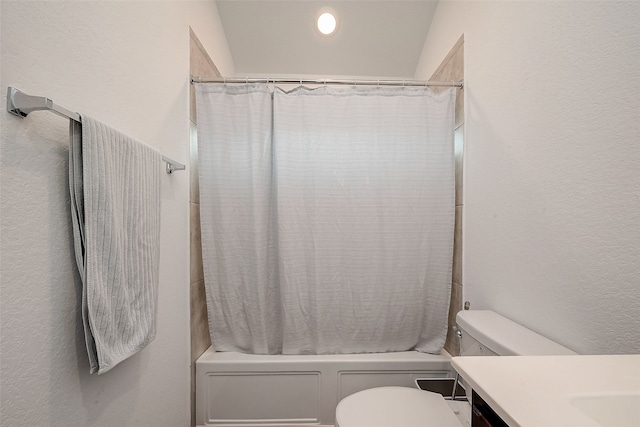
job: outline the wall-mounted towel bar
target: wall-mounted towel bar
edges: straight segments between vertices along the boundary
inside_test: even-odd
[[[28,95],[13,87],[8,87],[7,96],[7,111],[20,117],[25,117],[30,113],[34,111],[43,110],[51,111],[63,117],[80,122],[80,115],[54,103],[51,99],[45,97]],[[166,164],[166,172],[170,174],[175,171],[180,170],[185,170],[187,166],[162,155],[162,159]]]

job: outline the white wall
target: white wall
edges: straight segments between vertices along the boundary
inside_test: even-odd
[[[22,120],[3,111],[1,141],[1,253],[1,426],[189,426],[189,260],[188,173],[178,172],[162,179],[162,206],[161,261],[157,337],[146,349],[102,376],[89,375],[79,308],[79,283],[72,251],[67,180],[68,154],[67,121],[50,113],[34,113]],[[188,124],[189,27],[193,27],[223,73],[233,75],[233,66],[214,2],[1,2],[1,86],[3,107],[8,84],[31,94],[48,96],[61,105],[92,116],[162,151],[166,155],[187,164],[189,151]]]
[[[474,309],[491,308],[581,353],[640,353],[640,80],[640,46],[640,2],[440,1],[427,38],[416,78],[428,78],[463,32],[465,37],[465,153],[463,269],[465,297]]]

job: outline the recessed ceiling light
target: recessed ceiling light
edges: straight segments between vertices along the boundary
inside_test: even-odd
[[[335,16],[331,13],[325,12],[318,17],[316,25],[318,30],[321,33],[325,35],[331,35],[336,30],[337,22]]]

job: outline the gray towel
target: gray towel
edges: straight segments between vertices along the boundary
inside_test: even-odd
[[[108,371],[120,362],[144,348],[155,337],[158,281],[159,275],[160,193],[161,156],[159,152],[90,118],[82,116],[82,125],[71,120],[70,129],[71,146],[69,172],[73,229],[76,259],[83,284],[82,311],[86,342],[90,363],[90,372],[101,374]]]

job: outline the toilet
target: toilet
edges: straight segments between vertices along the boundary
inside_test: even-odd
[[[460,418],[455,414],[445,399],[439,394],[408,387],[380,387],[361,391],[348,396],[341,400],[336,409],[336,427],[460,427],[464,425]],[[537,355],[570,355],[576,353],[492,311],[484,310],[466,310],[458,313],[456,319],[460,341],[460,352],[462,356],[490,356]],[[461,410],[471,412],[469,403],[464,403]],[[467,398],[471,398],[471,387],[466,387]]]

